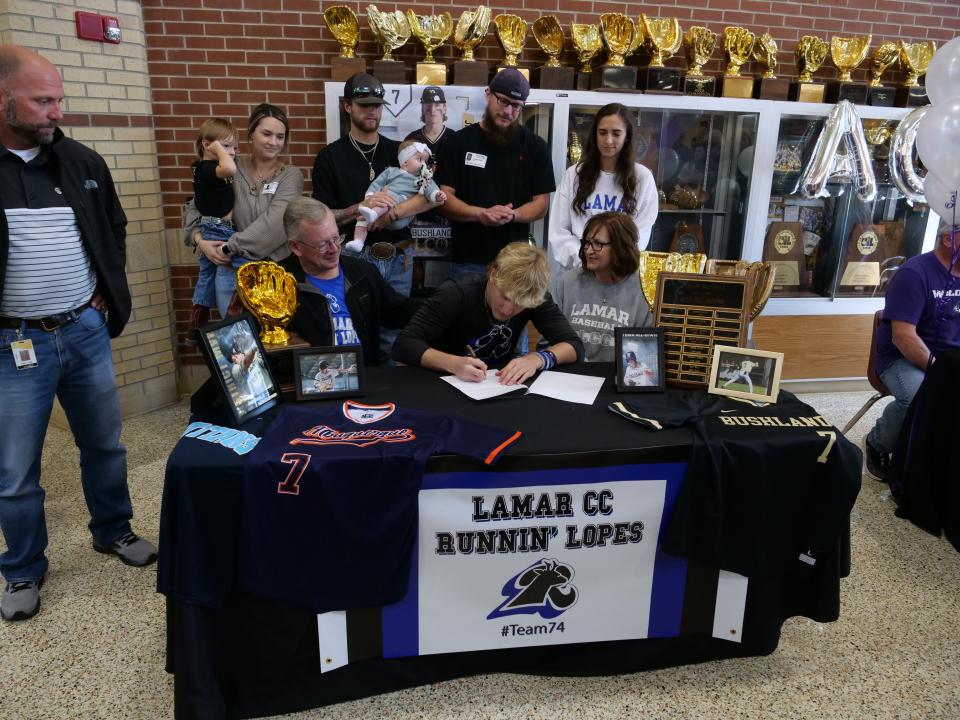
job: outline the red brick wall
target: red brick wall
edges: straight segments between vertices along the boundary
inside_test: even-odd
[[[285,107],[291,122],[290,160],[304,171],[309,186],[309,170],[325,135],[322,82],[329,77],[329,62],[339,50],[323,20],[322,9],[334,1],[297,0],[142,0],[149,60],[165,222],[167,228],[179,227],[181,205],[190,194],[189,168],[197,126],[209,116],[226,116],[242,129],[252,106],[265,100]],[[628,13],[678,17],[683,29],[698,23],[721,33],[725,25],[742,25],[758,34],[768,30],[780,45],[780,75],[796,75],[792,51],[800,35],[874,34],[874,46],[886,40],[935,40],[940,44],[960,34],[960,1],[921,2],[913,0],[822,0],[818,2],[772,2],[768,0],[662,0],[656,3],[627,3]],[[568,49],[561,60],[567,65],[576,62],[569,38],[570,22],[597,22],[601,12],[624,12],[624,3],[583,0],[525,0],[521,7],[494,4],[492,13],[514,12],[531,23],[540,15],[555,14],[565,29]],[[195,271],[185,267],[174,271],[174,294],[179,328],[189,312],[189,291]],[[371,62],[381,56],[367,24],[364,3],[350,3],[362,25],[358,54]],[[382,12],[413,7],[420,14],[450,11],[456,21],[462,11],[477,4],[450,5],[376,4]],[[530,67],[543,63],[543,56],[530,32],[520,63]],[[476,56],[495,61],[503,56],[491,29]],[[411,64],[422,57],[422,47],[413,38],[394,56]],[[449,40],[436,55],[439,62],[452,62],[456,53]],[[835,77],[834,67],[827,65],[817,74],[825,79]],[[720,70],[719,49],[710,70]],[[670,65],[683,66],[680,57],[674,57]],[[189,363],[189,351],[180,356]],[[759,73],[748,65],[745,71]]]

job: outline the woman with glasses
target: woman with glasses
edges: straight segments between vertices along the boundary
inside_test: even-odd
[[[655,180],[650,170],[635,161],[634,125],[626,107],[619,103],[611,103],[601,108],[596,114],[586,141],[581,161],[567,169],[553,198],[548,233],[551,257],[562,270],[579,265],[580,240],[584,235],[585,223],[595,214],[610,211],[621,212],[631,217],[636,225],[638,250],[646,249],[658,211],[658,196]]]
[[[585,225],[578,255],[581,267],[571,268],[555,279],[550,293],[583,342],[586,361],[599,361],[610,362],[614,360],[614,339],[616,327],[638,327],[650,324],[650,313],[641,291],[638,275],[639,253],[637,246],[637,228],[630,216],[620,212],[606,212],[591,217]]]
[[[283,227],[283,214],[289,201],[302,195],[304,181],[300,169],[286,163],[283,156],[289,141],[289,122],[283,110],[267,102],[254,107],[248,122],[247,139],[250,146],[250,154],[236,158],[236,172],[233,178],[234,207],[233,221],[236,231],[226,242],[205,240],[201,237],[198,225],[200,218],[192,200],[188,203],[184,218],[185,242],[202,253],[218,267],[215,282],[217,308],[224,317],[236,286],[236,271],[232,259],[239,257],[249,260],[282,259],[289,254]],[[196,313],[191,324],[197,327],[205,323],[206,319]]]

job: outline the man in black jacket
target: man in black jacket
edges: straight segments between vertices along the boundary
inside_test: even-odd
[[[312,198],[299,198],[289,203],[284,215],[284,226],[292,254],[280,264],[297,278],[300,303],[290,327],[313,346],[362,344],[365,365],[379,364],[380,325],[390,328],[402,328],[410,318],[414,306],[411,300],[392,289],[371,264],[358,258],[341,255],[339,231],[332,211],[322,203]]]
[[[0,525],[8,548],[0,557],[0,572],[8,582],[0,599],[0,615],[5,620],[27,619],[39,611],[39,591],[47,572],[44,493],[40,485],[40,457],[54,397],[60,399],[80,451],[81,480],[90,516],[94,550],[118,555],[125,564],[143,566],[156,560],[156,547],[131,531],[132,509],[127,485],[125,448],[120,444],[121,419],[109,338],[119,335],[131,313],[131,301],[125,273],[125,217],[105,162],[97,153],[68,138],[58,129],[64,92],[57,68],[36,53],[18,46],[0,46],[0,333],[0,386],[3,390],[4,418],[0,426]]]

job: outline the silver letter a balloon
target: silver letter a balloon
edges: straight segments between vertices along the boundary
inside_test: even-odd
[[[873,171],[870,153],[859,117],[850,101],[842,100],[836,105],[827,118],[823,129],[817,141],[812,155],[798,182],[797,190],[806,197],[815,198],[824,194],[828,181],[843,182],[853,182],[858,196],[864,203],[873,200],[876,194],[876,179]]]

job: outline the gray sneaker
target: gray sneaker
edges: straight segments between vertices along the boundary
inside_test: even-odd
[[[149,565],[157,559],[157,548],[150,542],[141,538],[131,531],[127,531],[109,546],[101,545],[94,541],[92,546],[97,552],[117,555],[124,564],[139,567]]]
[[[38,612],[40,604],[39,590],[44,581],[44,577],[39,580],[33,580],[8,582],[0,600],[0,617],[7,621],[15,621],[28,619]]]

